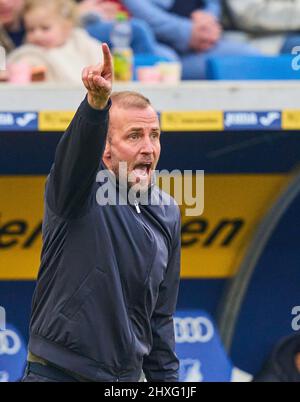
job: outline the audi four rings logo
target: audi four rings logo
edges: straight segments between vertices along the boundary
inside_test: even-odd
[[[204,343],[209,342],[213,338],[214,334],[214,328],[212,322],[208,318],[204,317],[190,317],[182,318],[174,317],[175,335],[175,339],[177,343],[194,343],[199,342]]]
[[[3,355],[11,355],[9,356],[15,355],[20,351],[21,347],[21,341],[19,337],[15,332],[10,330],[5,330],[7,331],[0,331],[0,356]]]

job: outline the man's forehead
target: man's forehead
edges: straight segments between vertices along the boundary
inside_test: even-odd
[[[158,116],[156,112],[152,106],[145,108],[122,108],[117,106],[111,107],[110,121],[111,125],[122,125],[123,129],[136,128],[141,128],[146,125],[148,126],[150,125],[154,128],[160,129],[159,124],[159,120]]]

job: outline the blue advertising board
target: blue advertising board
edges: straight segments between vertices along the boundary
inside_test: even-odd
[[[232,364],[226,353],[222,344],[215,324],[211,316],[206,312],[202,310],[178,310],[174,319],[176,347],[176,352],[180,361],[180,381],[185,382],[227,382],[231,381],[233,368]]]
[[[23,337],[19,330],[13,325],[7,324],[5,330],[0,330],[0,382],[13,382],[20,381],[24,373],[24,371],[27,353],[27,347]]]

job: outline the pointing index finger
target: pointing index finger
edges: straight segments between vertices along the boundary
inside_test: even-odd
[[[109,48],[107,44],[105,43],[102,44],[103,58],[103,72],[105,72],[105,74],[113,74],[113,62],[111,53]]]

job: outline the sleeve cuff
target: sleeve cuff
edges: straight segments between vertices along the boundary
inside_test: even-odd
[[[89,103],[88,104],[87,95],[79,107],[79,112],[81,116],[82,116],[89,121],[93,123],[101,123],[101,118],[104,115],[108,114],[112,103],[110,98],[109,100],[106,107],[102,110],[98,110],[91,107]]]
[[[186,21],[177,21],[179,22],[178,26],[178,30],[179,34],[178,37],[180,37],[180,41],[177,42],[176,46],[178,50],[178,51],[183,53],[188,51],[190,48],[190,42],[192,34],[192,23],[188,20],[184,20]]]

